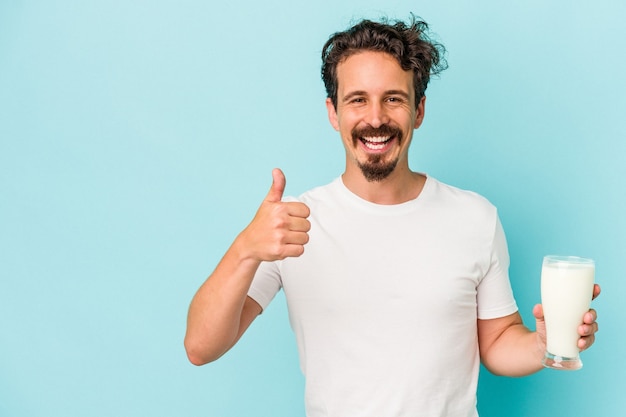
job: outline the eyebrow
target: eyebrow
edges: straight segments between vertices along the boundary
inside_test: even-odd
[[[345,102],[355,97],[362,96],[367,96],[368,94],[366,91],[362,90],[358,90],[349,93],[342,98],[342,101]],[[408,93],[402,90],[389,90],[385,92],[385,96],[394,95],[398,95],[408,100],[410,98]]]

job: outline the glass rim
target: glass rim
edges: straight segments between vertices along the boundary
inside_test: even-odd
[[[546,255],[543,259],[544,263],[561,263],[577,265],[595,265],[595,261],[593,259],[576,256],[554,255]]]

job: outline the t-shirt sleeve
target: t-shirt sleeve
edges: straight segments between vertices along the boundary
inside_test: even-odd
[[[509,278],[509,257],[505,234],[499,219],[497,217],[491,251],[490,264],[485,275],[479,283],[477,291],[477,315],[479,319],[492,319],[507,316],[517,311],[518,307],[514,298]]]
[[[262,262],[258,269],[247,295],[253,299],[265,310],[282,286],[278,262]]]

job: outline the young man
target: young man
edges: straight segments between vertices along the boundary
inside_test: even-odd
[[[347,155],[344,175],[330,184],[307,192],[296,201],[282,201],[285,179],[281,170],[274,170],[272,187],[249,226],[237,237],[207,281],[199,289],[190,306],[185,344],[190,361],[198,366],[217,359],[232,346],[282,287],[286,294],[291,324],[298,343],[301,365],[306,378],[306,408],[308,417],[335,416],[476,416],[476,390],[480,361],[495,374],[520,376],[539,371],[545,347],[545,331],[540,304],[534,307],[537,331],[532,332],[523,325],[512,294],[508,276],[508,251],[496,209],[481,196],[446,185],[409,168],[408,152],[413,132],[422,123],[425,109],[425,90],[431,74],[443,69],[442,47],[428,40],[425,22],[394,23],[363,21],[348,30],[332,36],[324,47],[322,75],[328,94],[326,102],[330,123],[340,134]],[[597,326],[593,309],[581,319],[579,347],[584,350],[593,343]]]

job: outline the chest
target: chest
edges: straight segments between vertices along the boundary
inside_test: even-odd
[[[282,265],[283,286],[293,317],[327,317],[332,320],[339,320],[343,317],[379,317],[419,316],[425,314],[437,314],[439,318],[466,316],[475,317],[476,305],[476,288],[484,272],[486,245],[480,235],[472,231],[473,225],[463,225],[463,219],[446,216],[388,216],[374,217],[359,213],[349,215],[330,215],[313,217],[310,238],[303,256],[286,260]]]

